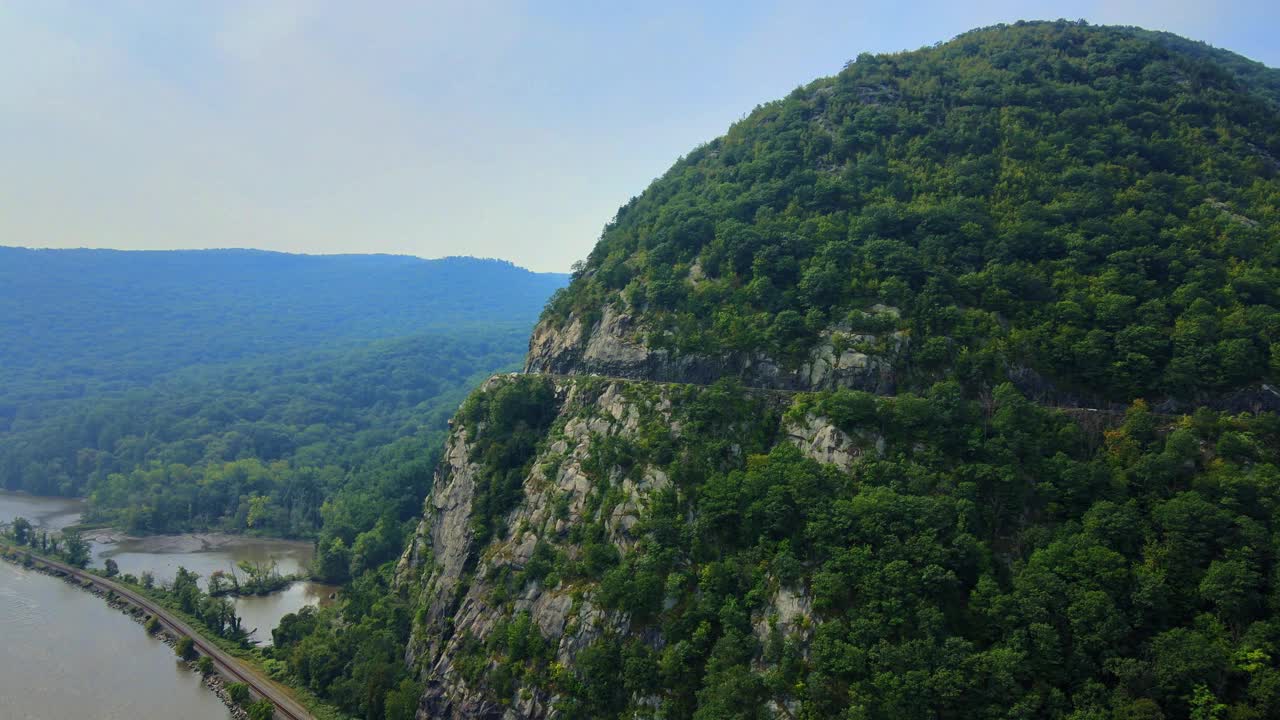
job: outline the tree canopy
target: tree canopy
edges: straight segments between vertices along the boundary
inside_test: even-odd
[[[1274,379],[1280,366],[1280,136],[1280,71],[1167,34],[1058,21],[972,31],[931,49],[888,55],[861,55],[835,77],[820,79],[757,109],[721,137],[695,149],[619,211],[569,287],[557,295],[546,318],[554,324],[576,316],[590,324],[608,304],[634,315],[648,345],[680,355],[762,352],[784,363],[799,364],[826,330],[867,330],[867,308],[881,303],[901,309],[901,320],[888,326],[910,337],[895,363],[900,386],[921,389],[950,375],[995,385],[1026,367],[1048,379],[1058,391],[1125,403],[1136,397],[1192,398]]]

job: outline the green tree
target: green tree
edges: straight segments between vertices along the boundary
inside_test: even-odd
[[[250,720],[271,720],[275,714],[275,705],[268,699],[264,698],[255,702],[248,706],[247,710]]]
[[[223,571],[219,570],[210,574],[208,581],[207,591],[209,595],[216,596],[228,593],[236,589],[238,585],[235,581],[234,575],[230,575]]]
[[[1205,572],[1199,586],[1200,596],[1204,601],[1213,605],[1224,621],[1234,626],[1238,626],[1252,615],[1251,611],[1257,603],[1257,591],[1260,580],[1258,574],[1250,569],[1246,561],[1239,559],[1233,560],[1213,560]]]
[[[272,511],[271,506],[271,498],[268,496],[254,496],[249,499],[250,507],[246,523],[249,528],[253,528],[260,525],[270,517]]]
[[[182,611],[191,614],[195,614],[201,600],[202,592],[199,587],[198,582],[199,574],[187,570],[184,566],[179,566],[169,591],[170,595],[177,600]]]
[[[1220,720],[1225,717],[1229,706],[1218,702],[1213,693],[1205,685],[1201,684],[1195,686],[1191,702],[1190,720]]]
[[[314,563],[317,576],[327,582],[335,583],[345,581],[349,576],[351,561],[350,552],[341,537],[335,537],[328,542],[318,543],[316,557]]]
[[[195,648],[193,639],[188,636],[181,636],[178,640],[175,646],[175,653],[185,661],[193,661],[197,656],[197,652]]]
[[[62,534],[63,538],[63,555],[68,564],[83,568],[87,566],[90,559],[90,547],[77,530],[64,530]]]
[[[16,517],[13,521],[11,527],[11,532],[16,543],[20,545],[26,545],[31,542],[33,530],[31,523],[25,517]]]
[[[233,702],[243,707],[247,705],[250,701],[251,696],[249,688],[245,683],[229,683],[226,689],[229,696]]]
[[[422,693],[422,686],[410,678],[406,678],[387,694],[385,701],[385,720],[415,720]]]

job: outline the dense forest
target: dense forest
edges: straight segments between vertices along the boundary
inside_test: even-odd
[[[462,258],[427,260],[406,256],[376,255],[307,256],[250,250],[174,251],[44,250],[0,247],[0,431],[24,429],[61,410],[63,402],[148,385],[171,371],[309,351],[353,348],[373,340],[441,333],[485,338],[490,331],[525,330],[535,321],[548,295],[566,282],[561,274],[533,273],[503,261]]]
[[[839,73],[758,108],[720,138],[696,149],[621,210],[535,330],[529,368],[554,372],[491,380],[464,403],[401,579],[416,597],[408,654],[427,717],[893,720],[910,718],[1243,719],[1280,717],[1280,426],[1272,387],[1280,365],[1280,71],[1171,35],[1058,21],[986,28],[916,52],[856,58]],[[895,381],[875,388],[770,386],[758,366],[798,367],[838,335],[856,358],[881,357]],[[755,364],[696,362],[740,353]]]
[[[562,718],[1009,718],[1265,718],[1280,714],[1280,557],[1280,422],[1275,415],[1233,415],[1205,410],[1179,417],[1157,415],[1139,401],[1120,419],[1042,408],[1005,383],[986,402],[967,398],[956,381],[889,398],[849,390],[784,397],[749,393],[731,380],[708,387],[623,384],[630,427],[593,431],[580,467],[594,485],[578,520],[562,532],[502,522],[526,495],[510,476],[556,477],[554,442],[534,451],[528,436],[564,437],[567,425],[600,417],[591,400],[610,391],[601,379],[572,380],[577,405],[558,409],[548,380],[509,381],[473,396],[460,414],[482,472],[470,516],[482,557],[502,557],[511,547],[485,544],[488,536],[536,546],[523,562],[479,561],[473,581],[499,618],[490,632],[464,626],[453,663],[471,690],[505,708],[532,689],[546,694]],[[527,598],[542,591],[570,594],[609,617],[567,661],[559,637],[546,635],[530,615]],[[816,462],[790,438],[813,417],[847,435],[853,461],[844,466]],[[616,510],[657,470],[671,482],[648,495],[635,527],[619,536]],[[570,519],[574,495],[551,490],[558,519]],[[497,423],[494,407],[519,409]]]
[[[0,487],[42,494],[88,496],[87,522],[110,523],[135,534],[214,530],[317,539],[321,549],[317,573],[336,583],[399,554],[405,524],[417,516],[450,416],[469,390],[488,374],[517,365],[533,318],[562,276],[533,274],[503,262],[462,259],[435,261],[383,256],[305,257],[243,251],[140,253],[97,251],[30,251],[4,248],[0,304],[11,311],[4,320],[0,404],[9,403],[6,429],[0,433]]]
[[[898,330],[912,337],[895,363],[899,385],[922,389],[946,377],[989,386],[1030,368],[1060,393],[1123,402],[1135,396],[1187,398],[1250,386],[1280,372],[1280,182],[1280,72],[1220,50],[1164,34],[1056,23],[968,33],[929,51],[858,57],[839,74],[798,88],[785,99],[762,105],[721,137],[697,148],[618,212],[570,287],[553,302],[551,319],[564,326],[575,316],[589,328],[606,305],[637,316],[645,344],[682,356],[759,351],[783,364],[799,365],[822,335],[836,329],[865,335]],[[877,303],[902,310],[901,321],[867,313]]]

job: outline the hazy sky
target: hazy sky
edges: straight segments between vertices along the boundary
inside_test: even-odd
[[[0,244],[45,247],[179,248],[250,247],[309,253],[392,252],[432,257],[461,254],[506,258],[533,269],[562,271],[585,256],[616,209],[691,148],[716,136],[751,109],[817,77],[833,74],[859,53],[915,49],[997,21],[1059,17],[1170,30],[1280,67],[1280,2],[1141,1],[751,2],[309,2],[305,0],[204,1],[6,0],[0,12]]]

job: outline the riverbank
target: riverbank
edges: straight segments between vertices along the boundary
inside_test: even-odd
[[[98,598],[145,629],[152,616],[143,609],[110,591],[105,591],[91,582],[86,582],[47,564],[45,559],[25,549],[7,545],[0,545],[0,558],[26,569],[56,579]],[[190,671],[201,675],[200,682],[220,700],[227,709],[230,717],[236,720],[250,720],[247,711],[233,700],[227,688],[228,682],[217,671],[202,675],[195,660],[180,663]],[[169,647],[175,648],[179,639],[174,633],[162,628],[151,634]]]
[[[312,542],[216,532],[200,532],[178,535],[154,535],[134,536],[116,528],[88,528],[82,518],[83,500],[34,496],[0,490],[0,527],[22,516],[41,532],[48,532],[51,538],[67,528],[86,528],[80,535],[90,546],[90,566],[102,572],[110,559],[116,563],[120,576],[131,575],[139,581],[149,577],[156,586],[171,584],[180,568],[197,574],[200,588],[229,598],[247,630],[253,631],[252,640],[263,647],[273,644],[272,632],[284,617],[309,605],[319,607],[335,602],[341,588],[309,579],[315,550]],[[222,578],[215,588],[212,580],[216,574]]]
[[[0,543],[0,558],[47,575],[63,579],[72,585],[104,599],[113,607],[122,604],[121,610],[139,622],[146,623],[155,615],[146,607],[139,607],[137,603],[153,606],[161,626],[167,634],[166,642],[177,637],[187,636],[193,638],[198,653],[211,657],[221,677],[214,686],[210,686],[236,717],[248,717],[234,714],[239,705],[228,704],[227,681],[248,683],[259,697],[270,697],[279,709],[293,708],[276,714],[275,718],[304,718],[318,720],[347,720],[345,716],[304,690],[276,682],[258,662],[262,657],[253,650],[243,648],[230,640],[198,631],[199,621],[187,615],[164,598],[151,596],[142,588],[121,583],[115,579],[107,579],[98,574],[65,566],[61,561],[43,557],[27,548]],[[102,590],[99,585],[118,589],[119,593]],[[136,595],[136,600],[121,595]]]

